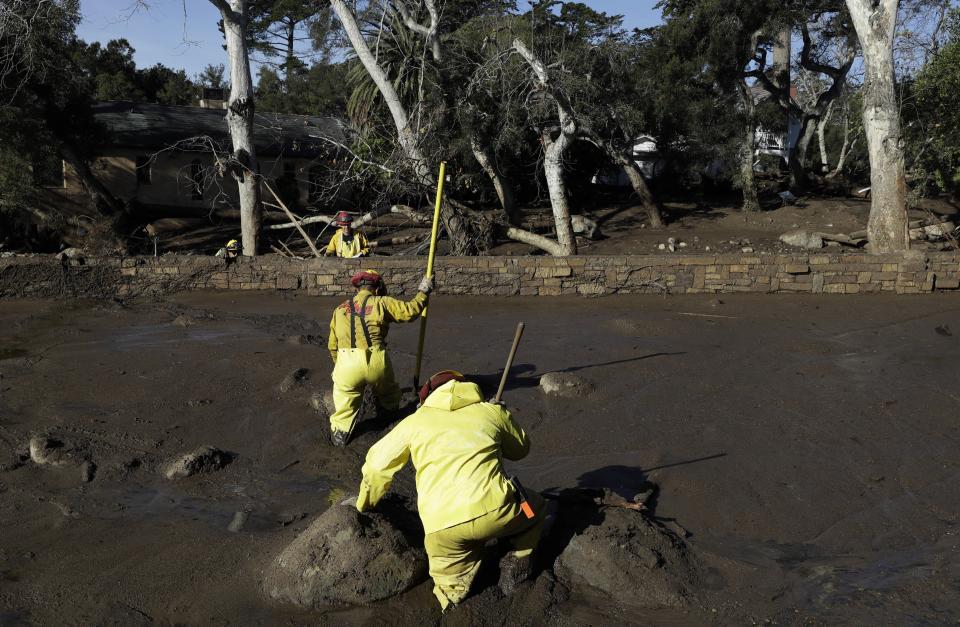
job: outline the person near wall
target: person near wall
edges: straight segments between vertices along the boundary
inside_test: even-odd
[[[324,253],[325,256],[334,256],[342,258],[355,258],[368,256],[370,252],[368,241],[362,233],[354,231],[351,224],[350,213],[342,211],[335,216],[335,225],[340,228],[331,238]]]

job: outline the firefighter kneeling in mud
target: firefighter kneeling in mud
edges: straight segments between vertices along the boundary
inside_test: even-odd
[[[420,408],[369,449],[362,471],[363,476],[357,500],[357,509],[362,512],[373,508],[388,490],[395,474],[411,459],[416,471],[417,503],[425,534],[424,540],[435,594],[443,609],[460,602],[467,596],[480,565],[486,541],[497,538],[507,538],[515,551],[501,562],[500,586],[506,595],[532,574],[532,554],[540,539],[545,515],[543,498],[534,493],[525,494],[518,481],[504,475],[501,459],[520,460],[529,452],[529,438],[502,405],[484,401],[479,387],[456,372],[446,371],[435,375],[420,389]]]
[[[419,317],[427,302],[427,297],[433,286],[431,279],[424,277],[419,286],[419,293],[410,301],[404,301],[386,296],[383,278],[374,270],[365,270],[355,274],[350,281],[357,291],[353,298],[344,302],[335,309],[331,319],[328,346],[334,365],[332,394],[335,410],[330,417],[332,443],[336,446],[345,446],[352,432],[361,407],[365,386],[370,385],[377,399],[378,409],[389,412],[398,410],[402,392],[397,384],[387,350],[386,340],[391,322],[409,322]]]

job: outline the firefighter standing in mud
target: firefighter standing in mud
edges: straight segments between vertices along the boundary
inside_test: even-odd
[[[343,258],[352,258],[368,256],[370,252],[368,241],[362,233],[353,231],[349,213],[341,210],[335,217],[335,225],[340,228],[331,238],[324,253],[325,256],[335,256]]]
[[[443,609],[460,602],[466,597],[479,568],[486,541],[496,538],[509,538],[514,550],[501,564],[500,588],[508,594],[531,574],[531,556],[539,541],[545,516],[543,499],[533,492],[529,499],[515,479],[508,479],[503,471],[501,459],[520,460],[529,452],[529,438],[502,405],[484,401],[479,387],[452,370],[435,374],[420,390],[420,408],[370,448],[362,471],[362,481],[357,499],[357,509],[362,512],[374,507],[388,490],[394,475],[411,459],[415,468],[419,514],[426,534],[424,540],[435,594]]]
[[[418,294],[411,301],[403,301],[384,295],[384,283],[380,274],[374,270],[365,270],[355,274],[350,281],[357,291],[354,296],[337,307],[332,314],[328,347],[335,366],[332,374],[335,411],[330,417],[332,443],[337,446],[346,446],[361,407],[364,388],[371,385],[380,409],[388,411],[398,410],[402,392],[396,382],[387,350],[386,341],[390,322],[410,322],[419,317],[427,302],[427,297],[433,286],[432,280],[426,276],[420,281]]]

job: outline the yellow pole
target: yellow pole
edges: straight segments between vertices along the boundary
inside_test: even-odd
[[[439,228],[439,222],[445,176],[446,163],[441,161],[432,227],[431,238],[426,274],[427,278],[432,278]],[[427,322],[427,312],[429,301],[429,295],[427,295],[427,303],[422,312],[420,320],[419,337],[415,371],[413,379],[414,392],[418,392]]]

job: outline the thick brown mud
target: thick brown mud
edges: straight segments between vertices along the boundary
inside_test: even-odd
[[[495,559],[482,573],[473,597],[441,617],[427,581],[400,596],[360,608],[294,610],[272,604],[262,592],[264,573],[271,560],[331,504],[356,491],[362,455],[387,425],[367,419],[345,451],[325,444],[326,422],[311,406],[311,397],[328,386],[331,364],[324,345],[333,300],[276,294],[191,294],[159,302],[1,301],[0,316],[0,624],[565,624],[951,624],[960,613],[960,455],[960,391],[956,372],[960,303],[956,297],[623,297],[612,299],[496,299],[437,297],[431,305],[425,372],[454,367],[471,373],[492,391],[518,320],[528,324],[505,398],[534,441],[530,457],[509,467],[531,488],[556,493],[567,487],[605,487],[628,497],[654,486],[650,522],[683,542],[674,547],[692,566],[670,570],[678,600],[652,610],[639,593],[607,596],[590,586],[614,573],[570,577],[542,565],[537,578],[506,599],[498,591]],[[168,462],[205,445],[230,454],[227,466],[170,481],[162,475]],[[595,533],[605,514],[588,508],[561,516],[544,553],[555,558],[577,533]],[[417,329],[406,324],[391,331],[393,357],[401,384],[410,385]],[[559,371],[583,378],[583,396],[546,397],[538,386],[540,374]],[[36,435],[57,443],[45,464],[30,460],[29,441]],[[404,472],[394,486],[399,494],[412,495],[412,474]],[[626,519],[619,527],[636,536],[644,531]]]

